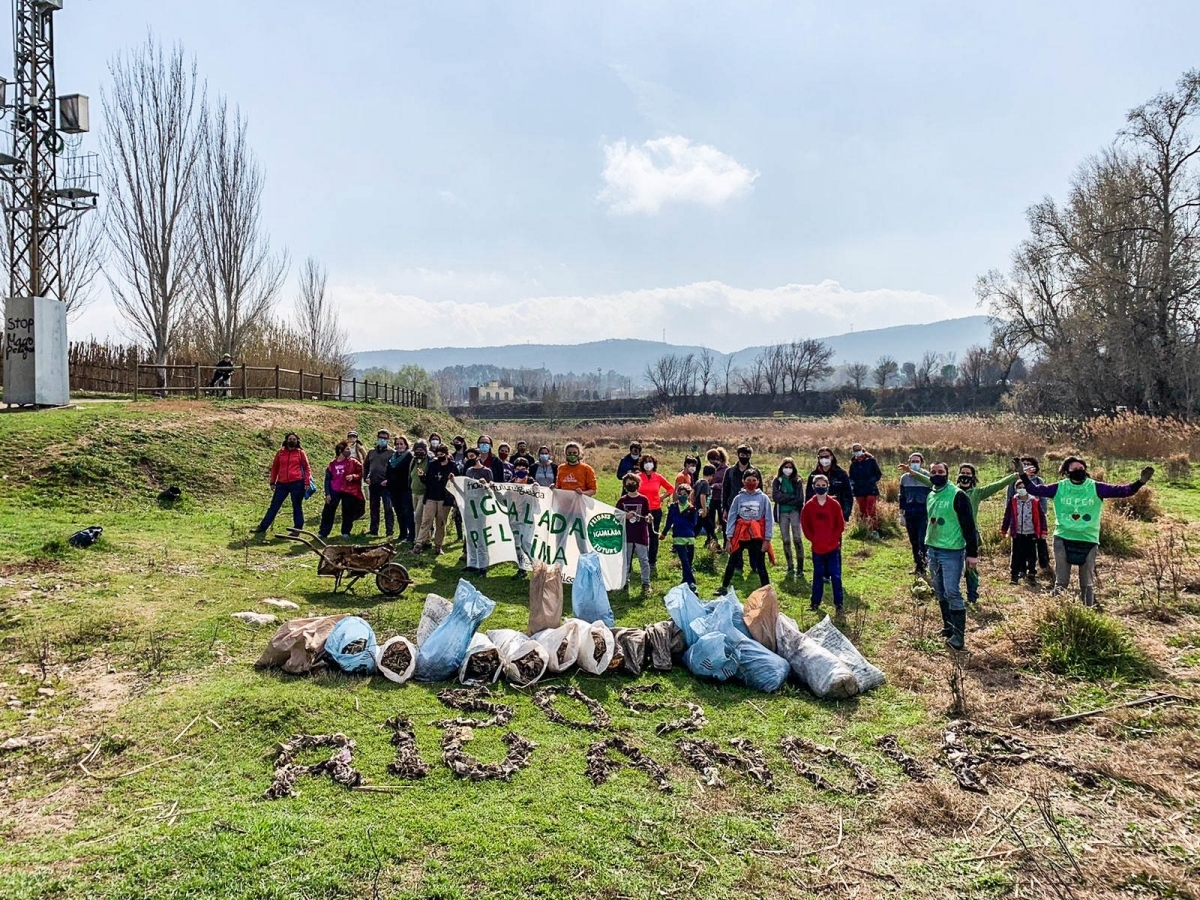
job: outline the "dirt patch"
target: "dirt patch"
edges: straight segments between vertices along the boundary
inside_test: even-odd
[[[508,781],[519,771],[528,766],[533,752],[537,745],[531,740],[512,732],[507,732],[501,739],[508,749],[504,760],[498,763],[484,763],[464,752],[463,747],[473,739],[473,728],[461,726],[448,728],[442,738],[443,760],[455,775],[475,781],[498,780]]]
[[[411,720],[400,714],[387,720],[384,725],[393,731],[391,742],[395,748],[396,759],[387,765],[387,772],[391,775],[407,780],[421,779],[427,776],[432,769],[420,756],[417,749],[414,730]]]
[[[472,688],[470,689],[447,689],[437,693],[438,700],[450,708],[465,712],[481,712],[489,714],[490,718],[481,720],[461,717],[433,722],[433,726],[441,728],[462,727],[483,727],[504,726],[511,722],[514,715],[513,706],[492,702],[490,693],[485,688]]]
[[[46,797],[14,799],[8,796],[0,805],[0,831],[11,839],[20,840],[45,837],[52,834],[67,832],[74,827],[78,811],[84,804],[84,796],[78,785],[71,783]]]
[[[585,773],[595,786],[601,786],[627,764],[645,773],[660,792],[669,792],[673,790],[665,768],[644,753],[638,748],[617,737],[611,737],[605,740],[595,742],[590,745],[586,753],[587,763]],[[611,749],[627,758],[628,763],[611,759],[608,754]]]
[[[532,698],[533,703],[544,712],[551,722],[576,729],[597,732],[607,731],[611,726],[612,721],[610,716],[600,703],[573,686],[564,686],[556,685],[539,690]],[[569,697],[586,706],[591,718],[587,721],[569,719],[553,707],[554,699],[561,694]]]
[[[730,743],[741,753],[733,753],[721,749],[714,741],[680,739],[676,740],[675,745],[684,761],[703,776],[707,785],[722,788],[726,787],[717,770],[717,765],[725,765],[745,775],[768,790],[775,790],[773,775],[760,749],[746,739],[734,738]]]
[[[273,800],[295,796],[294,789],[296,780],[303,775],[316,776],[327,775],[337,784],[350,788],[358,787],[363,781],[362,774],[352,767],[355,742],[342,734],[326,735],[297,734],[287,741],[277,745],[274,776],[272,783],[264,793],[264,799]],[[334,751],[327,760],[311,765],[295,764],[295,756],[304,749],[334,747]]]
[[[33,575],[44,574],[56,571],[61,568],[62,564],[59,560],[40,558],[25,561],[0,565],[0,578],[6,578],[23,575]]]

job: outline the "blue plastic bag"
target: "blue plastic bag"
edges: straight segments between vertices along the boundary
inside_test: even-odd
[[[732,627],[745,636],[754,639],[744,621],[744,606],[738,598],[735,591],[731,588],[726,594],[716,600],[703,604],[704,614],[710,614],[719,603],[726,602],[731,603]]]
[[[304,490],[303,498],[306,501],[316,494],[317,488],[315,481],[311,476],[310,479]]]
[[[456,676],[466,656],[468,646],[479,625],[495,609],[495,604],[468,582],[460,579],[456,589],[451,612],[436,628],[419,648],[415,674],[415,680],[423,682],[433,682],[450,680]]]
[[[573,616],[590,624],[600,620],[610,629],[615,627],[615,618],[609,601],[598,554],[591,552],[579,557],[571,593]]]
[[[694,675],[724,681],[736,674],[738,666],[727,645],[727,632],[736,632],[732,624],[732,614],[733,604],[719,601],[708,615],[692,620],[688,626],[697,637],[684,656],[684,664]]]
[[[376,635],[370,625],[363,618],[350,616],[339,621],[329,635],[325,644],[324,652],[331,662],[344,672],[351,674],[373,674],[375,670],[374,654],[377,647]],[[345,647],[359,640],[365,640],[365,648],[358,652],[350,653],[343,652]]]
[[[760,643],[735,631],[733,635],[726,635],[726,647],[737,666],[736,676],[751,688],[768,693],[778,690],[786,682],[790,669],[789,661],[771,651]]]
[[[698,596],[685,583],[668,590],[664,600],[667,611],[675,625],[680,628],[684,635],[685,646],[689,647],[694,644],[699,636],[692,628],[692,622],[705,617],[712,610],[703,605]]]

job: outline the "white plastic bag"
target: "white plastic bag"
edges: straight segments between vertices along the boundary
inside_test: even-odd
[[[549,654],[545,647],[537,641],[522,633],[511,629],[498,629],[487,632],[487,636],[495,645],[499,653],[505,677],[511,683],[517,686],[523,686],[535,683],[545,674],[549,661]]]
[[[850,668],[855,675],[859,693],[865,692],[884,684],[886,677],[883,671],[866,660],[849,639],[834,624],[828,615],[807,631],[807,636],[835,656]]]
[[[589,673],[598,675],[606,672],[611,664],[616,651],[615,637],[610,629],[601,620],[589,624],[579,619],[572,619],[568,622],[574,624],[578,633],[578,652],[576,663],[580,668]]]
[[[793,619],[781,613],[777,625],[777,643],[780,655],[787,659],[794,675],[818,698],[844,699],[855,695],[858,691],[858,683],[853,671],[833,654],[801,632]]]
[[[430,592],[427,596],[422,612],[416,634],[416,647],[421,647],[433,632],[449,615],[453,608],[453,604],[450,600]]]
[[[564,672],[576,663],[578,657],[580,633],[573,619],[556,628],[543,630],[531,636],[547,650],[549,662],[547,670],[553,674]]]
[[[405,636],[397,635],[376,648],[374,656],[377,670],[386,678],[399,684],[403,684],[411,678],[415,670],[418,650]],[[400,649],[394,645],[403,645],[402,649],[408,652],[408,663],[401,669],[394,669],[383,662],[385,654],[392,648],[392,654],[400,653]]]
[[[487,685],[497,682],[501,669],[500,654],[494,643],[485,635],[476,633],[469,643],[465,659],[459,669],[458,680],[463,684],[469,686]]]

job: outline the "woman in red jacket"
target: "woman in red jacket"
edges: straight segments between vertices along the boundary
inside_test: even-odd
[[[270,484],[273,490],[273,496],[267,512],[256,530],[256,534],[265,534],[273,523],[285,500],[290,497],[292,501],[293,520],[294,528],[298,530],[304,527],[303,503],[305,491],[312,479],[309,462],[296,433],[288,433],[274,458],[270,472]]]
[[[656,566],[659,544],[659,531],[661,530],[663,514],[662,506],[664,501],[674,497],[674,485],[657,470],[658,461],[653,455],[643,454],[640,459],[639,492],[648,501],[652,523],[649,550],[649,558],[652,578],[657,578]]]

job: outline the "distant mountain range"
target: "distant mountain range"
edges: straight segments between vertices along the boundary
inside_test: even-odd
[[[511,368],[544,368],[555,374],[577,373],[613,370],[635,379],[635,384],[644,382],[643,373],[647,365],[665,354],[701,354],[703,347],[633,339],[614,339],[574,345],[552,344],[522,344],[474,348],[443,347],[418,350],[377,350],[354,354],[355,364],[360,369],[379,367],[393,370],[412,363],[431,371],[450,366],[487,364]],[[915,325],[908,325],[854,332],[822,338],[835,352],[835,364],[862,362],[873,364],[880,356],[889,355],[899,362],[916,361],[927,351],[955,355],[959,360],[970,346],[990,343],[991,318],[979,315]],[[733,356],[735,365],[746,365],[764,348],[760,346],[745,348],[730,354],[713,351],[720,368],[728,356]]]

